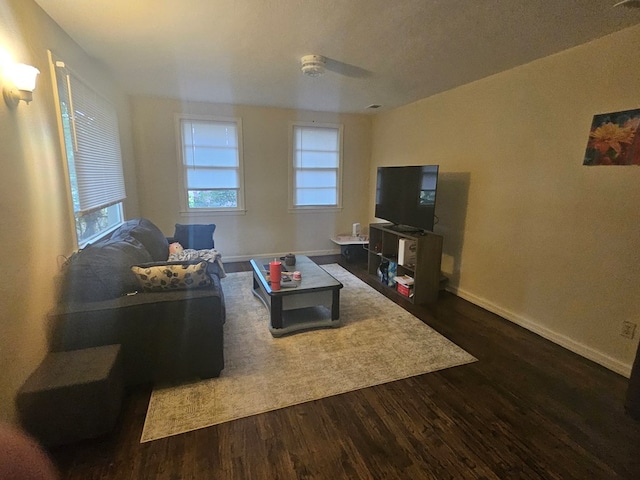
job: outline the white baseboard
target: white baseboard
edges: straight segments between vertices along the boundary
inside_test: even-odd
[[[624,363],[601,352],[547,328],[530,319],[503,308],[483,298],[457,287],[447,286],[446,290],[501,317],[506,319],[563,347],[604,367],[628,378],[630,377],[632,365]]]
[[[296,255],[316,256],[327,255],[336,255],[341,253],[339,249],[331,249],[329,250],[303,251],[290,252],[266,253],[260,253],[248,255],[226,256],[222,258],[223,262],[231,262],[248,261],[252,258],[280,258],[288,253],[292,253]]]

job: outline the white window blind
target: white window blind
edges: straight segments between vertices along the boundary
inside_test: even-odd
[[[72,179],[75,212],[80,214],[120,202],[126,198],[117,117],[114,106],[106,99],[92,89],[65,67],[62,61],[55,63],[59,96],[64,124],[68,125],[70,131],[65,133],[65,141],[72,144],[66,146],[67,156],[72,158],[70,164]]]
[[[294,207],[324,206],[333,207],[339,206],[340,200],[339,196],[341,155],[341,126],[311,126],[293,125],[293,201]]]
[[[183,118],[180,120],[182,139],[182,159],[186,185],[187,207],[191,209],[237,209],[242,208],[242,172],[241,165],[242,159],[240,145],[240,119],[229,120],[215,119],[195,119]]]

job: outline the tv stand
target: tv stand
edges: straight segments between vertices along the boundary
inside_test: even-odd
[[[422,234],[424,230],[418,228],[406,225],[396,224],[390,224],[389,228],[394,231],[403,233],[407,233]]]
[[[408,275],[414,279],[413,292],[413,297],[403,297],[416,304],[435,302],[439,295],[441,276],[441,264],[443,237],[430,231],[406,232],[397,230],[395,225],[388,223],[373,223],[369,225],[368,273],[377,276],[377,271],[382,260],[398,263],[399,242],[402,238],[411,241],[415,241],[416,249],[415,264],[397,265],[397,276]],[[395,290],[395,286],[387,288]]]

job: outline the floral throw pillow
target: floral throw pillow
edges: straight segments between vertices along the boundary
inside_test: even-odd
[[[146,264],[131,267],[132,272],[135,274],[141,288],[145,291],[155,291],[178,290],[211,286],[211,279],[207,273],[207,261],[201,261],[196,263],[173,262]]]

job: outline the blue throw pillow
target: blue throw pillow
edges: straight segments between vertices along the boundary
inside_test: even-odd
[[[190,224],[186,225],[182,224],[175,224],[175,232],[172,240],[181,244],[186,249],[202,250],[214,248],[214,243],[213,236],[216,226],[215,224]]]

